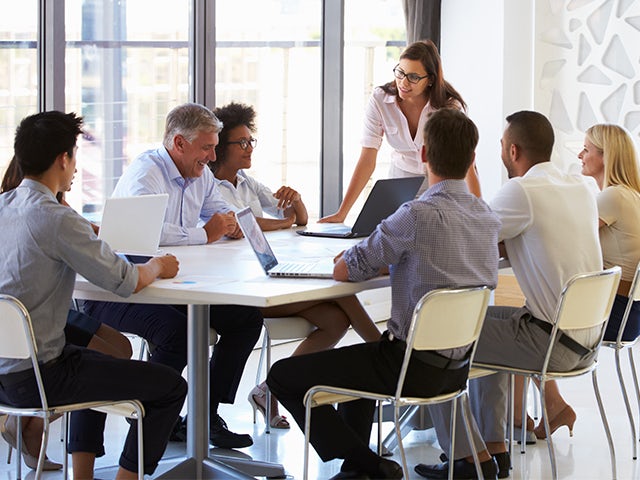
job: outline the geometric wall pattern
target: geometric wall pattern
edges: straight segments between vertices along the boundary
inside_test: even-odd
[[[536,8],[534,69],[536,81],[534,88],[534,103],[536,109],[548,115],[556,132],[556,147],[553,160],[566,168],[575,168],[578,161],[575,156],[582,147],[585,129],[596,123],[615,123],[623,126],[629,131],[636,142],[636,147],[640,147],[640,0],[540,0],[535,2]]]

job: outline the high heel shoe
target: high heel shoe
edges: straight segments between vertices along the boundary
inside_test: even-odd
[[[266,424],[266,392],[259,386],[255,386],[248,395],[248,400],[252,407],[253,411],[253,423],[256,424],[256,411],[260,411]],[[285,416],[277,415],[277,401],[274,402],[274,398],[272,395],[272,403],[270,424],[271,428],[280,429],[289,429],[290,425]]]
[[[575,412],[568,404],[554,417],[549,422],[550,431],[552,435],[559,427],[567,426],[569,430],[569,435],[573,437],[573,427],[577,417]],[[544,421],[541,421],[539,425],[534,429],[535,434],[538,439],[546,439],[546,434],[544,426]]]
[[[7,463],[10,463],[11,457],[12,449],[17,449],[17,422],[19,417],[13,416],[6,416],[0,426],[0,434],[9,446],[8,452]],[[21,451],[24,462],[30,469],[37,470],[38,456],[31,455],[27,449],[23,438],[22,437],[21,447]],[[43,471],[50,471],[61,470],[63,466],[62,464],[49,460],[46,454],[43,466]]]

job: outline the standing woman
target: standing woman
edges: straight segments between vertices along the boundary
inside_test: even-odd
[[[441,108],[454,108],[466,111],[466,104],[459,93],[444,79],[440,56],[434,43],[430,40],[416,42],[408,46],[401,54],[399,62],[393,70],[395,80],[374,89],[365,113],[364,127],[361,153],[342,203],[336,213],[322,218],[320,222],[343,222],[375,170],[377,155],[384,135],[392,149],[389,177],[424,176],[424,167],[420,157],[423,141],[421,132],[429,114]],[[480,197],[480,187],[475,162],[467,175],[466,181],[470,191]],[[418,193],[422,193],[426,188],[426,179]]]

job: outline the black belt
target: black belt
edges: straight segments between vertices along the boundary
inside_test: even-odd
[[[587,355],[592,353],[594,349],[588,349],[570,337],[560,330],[558,332],[558,341],[563,345],[581,357],[585,357]],[[553,329],[553,325],[543,320],[531,316],[529,321],[533,323],[550,335]]]
[[[412,353],[412,358],[420,361],[436,368],[451,370],[455,370],[469,366],[469,359],[468,357],[461,359],[452,359],[444,356],[434,351],[428,350],[414,350]],[[388,341],[393,343],[404,351],[406,348],[406,342],[399,339],[395,338],[393,334],[387,330],[383,333],[383,337]]]
[[[16,372],[9,373],[0,375],[0,384],[4,387],[9,387],[15,384],[20,383],[27,379],[31,378],[35,378],[35,374],[33,368],[28,368],[28,369]],[[49,361],[41,364],[39,368],[48,367],[60,361],[61,355]]]

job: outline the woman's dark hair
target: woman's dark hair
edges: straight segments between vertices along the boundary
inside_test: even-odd
[[[210,169],[215,173],[220,166],[225,163],[230,131],[239,126],[245,126],[249,129],[251,133],[255,133],[256,129],[255,124],[255,119],[256,113],[253,107],[249,105],[232,102],[224,106],[214,109],[214,113],[222,122],[224,127],[219,134],[219,144],[215,147],[216,157],[216,161],[209,163]]]
[[[0,188],[0,193],[4,193],[14,189],[21,183],[24,177],[15,156],[14,155],[8,165],[4,175],[2,181]],[[58,192],[56,197],[59,202],[62,202],[64,195],[62,192]]]
[[[430,84],[425,91],[428,92],[430,105],[435,109],[439,109],[445,107],[450,107],[454,101],[458,101],[465,111],[467,106],[461,96],[454,87],[445,80],[443,75],[441,59],[436,46],[431,40],[421,40],[407,46],[400,56],[400,59],[404,59],[420,61],[429,77],[428,81]],[[381,88],[388,94],[397,96],[398,92],[395,80],[381,86]]]
[[[24,177],[15,156],[14,156],[9,163],[5,172],[1,185],[0,189],[0,193],[4,193],[14,189],[18,186]]]

